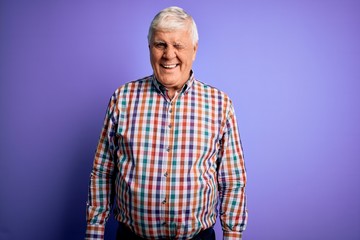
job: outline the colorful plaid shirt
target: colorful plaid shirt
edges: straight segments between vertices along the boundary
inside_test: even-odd
[[[246,228],[247,215],[245,189],[246,177],[242,148],[233,106],[228,96],[222,92],[197,80],[192,75],[180,92],[171,99],[167,96],[166,89],[152,76],[128,83],[116,90],[110,100],[96,153],[90,180],[89,195],[87,205],[87,224],[86,239],[103,239],[106,221],[113,204],[115,218],[126,225],[136,234],[146,239],[190,239],[201,231],[214,225],[219,211],[223,231],[224,239],[241,239],[242,231]]]

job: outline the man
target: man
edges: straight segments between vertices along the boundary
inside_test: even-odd
[[[216,239],[213,227],[216,221],[218,204],[224,239],[241,239],[242,233],[246,226],[247,216],[245,190],[246,176],[242,149],[233,106],[227,95],[220,91],[195,79],[192,69],[198,46],[198,36],[195,23],[191,16],[178,7],[170,7],[157,14],[152,22],[149,30],[148,39],[153,75],[128,83],[117,89],[111,97],[97,149],[91,175],[87,208],[87,228],[86,239],[103,239],[105,224],[115,198],[114,215],[119,224],[117,239]]]

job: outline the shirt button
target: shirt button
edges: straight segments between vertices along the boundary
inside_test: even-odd
[[[166,150],[168,153],[170,151],[170,147],[167,147]]]
[[[166,204],[166,200],[165,198],[162,202],[162,204]]]
[[[164,177],[167,177],[168,175],[168,173],[166,171],[164,174]]]
[[[170,123],[168,126],[170,129],[172,127]]]

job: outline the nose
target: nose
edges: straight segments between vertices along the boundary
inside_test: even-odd
[[[163,58],[168,59],[172,59],[176,57],[176,50],[173,46],[169,46],[165,48],[163,54]]]

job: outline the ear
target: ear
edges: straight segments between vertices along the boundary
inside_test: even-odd
[[[194,46],[193,60],[194,61],[195,60],[198,47],[198,41]]]

